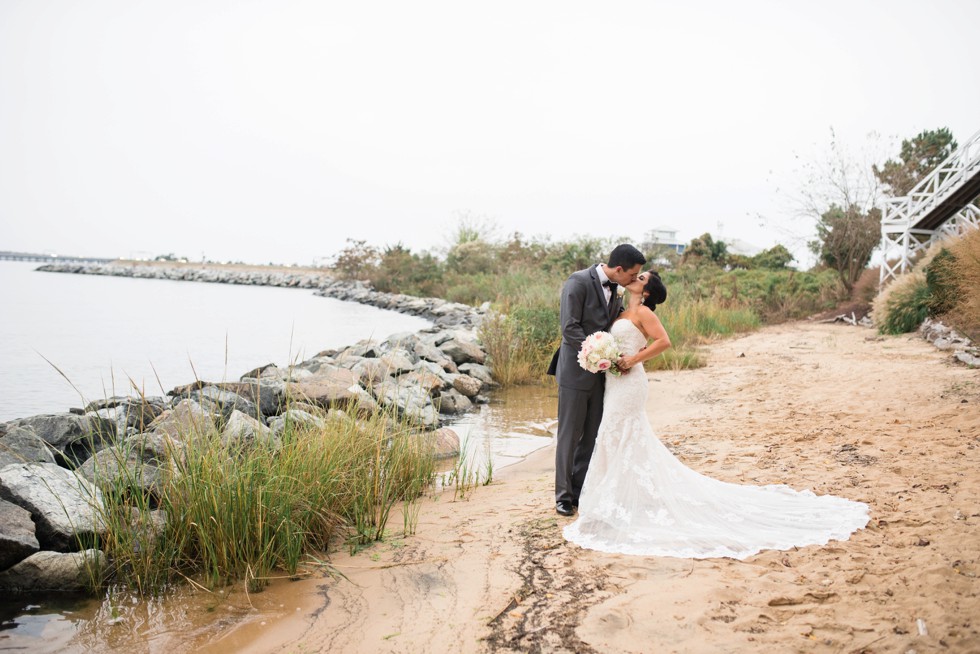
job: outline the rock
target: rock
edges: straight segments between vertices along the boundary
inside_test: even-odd
[[[399,385],[415,385],[427,394],[432,395],[443,388],[445,382],[442,377],[423,368],[414,370],[401,376],[398,381]]]
[[[235,410],[249,416],[256,417],[260,415],[259,411],[255,404],[234,392],[212,385],[208,385],[201,389],[190,392],[189,397],[203,406],[208,406],[209,403],[220,411],[224,420],[228,419]]]
[[[443,427],[433,431],[430,437],[434,447],[434,455],[436,459],[444,459],[459,456],[460,452],[460,440],[458,434],[451,429]]]
[[[486,387],[491,387],[496,385],[493,379],[491,371],[487,366],[475,363],[467,363],[459,366],[459,372],[468,375],[477,379]]]
[[[472,398],[479,394],[482,387],[482,381],[464,374],[459,374],[452,380],[453,388],[469,398]]]
[[[89,482],[70,471],[53,464],[35,464],[13,464],[0,469],[0,497],[30,511],[37,528],[37,538],[43,548],[61,551],[71,551],[94,541],[95,536],[102,533],[105,528],[99,509],[103,506],[101,491]]]
[[[79,464],[107,445],[116,432],[114,422],[102,419],[92,412],[82,415],[63,413],[40,415],[20,419],[8,424],[8,428],[14,426],[27,427],[33,430],[40,438],[57,452],[57,458],[70,463]]]
[[[324,408],[344,408],[352,404],[357,397],[356,392],[359,387],[356,376],[353,371],[342,368],[335,368],[324,374],[320,374],[306,381],[287,384],[287,393],[290,398],[297,401],[305,401]]]
[[[278,368],[273,362],[265,365],[258,367],[243,374],[240,378],[241,381],[245,381],[262,377],[263,374],[266,370]]]
[[[380,345],[378,342],[370,340],[362,340],[356,344],[346,348],[339,353],[335,358],[339,361],[345,356],[355,356],[361,358],[376,358],[380,356],[381,352]]]
[[[29,427],[14,426],[9,428],[4,436],[0,440],[0,468],[13,463],[55,463],[55,457],[50,447]]]
[[[10,502],[0,499],[0,570],[6,569],[38,551],[40,547],[35,534],[35,525],[31,518],[30,512]]]
[[[6,571],[0,573],[0,589],[23,592],[53,591],[74,592],[89,591],[91,587],[99,582],[107,565],[106,557],[102,551],[93,549],[70,553],[47,551],[37,552]]]
[[[389,336],[382,345],[386,350],[401,349],[408,351],[412,351],[417,343],[421,340],[417,333],[410,332],[403,332]]]
[[[221,436],[223,442],[228,445],[235,444],[244,449],[258,443],[272,443],[272,430],[253,418],[235,409],[226,424]]]
[[[484,363],[486,356],[482,349],[474,343],[463,340],[459,338],[454,338],[436,346],[458,365],[472,362],[480,364]]]
[[[244,378],[239,382],[213,384],[218,388],[232,392],[244,398],[255,405],[263,417],[278,415],[286,405],[286,388],[283,382],[250,378]]]
[[[302,362],[295,364],[294,368],[302,369],[310,372],[316,375],[322,368],[334,368],[339,367],[333,357],[317,355],[317,356]]]
[[[385,366],[387,376],[397,376],[412,370],[416,362],[407,350],[401,348],[397,348],[383,354],[378,360]]]
[[[382,381],[388,376],[388,365],[378,359],[361,359],[354,364],[351,369],[359,383],[363,383],[369,386]]]
[[[438,426],[439,416],[427,392],[412,383],[400,384],[385,383],[375,387],[376,397],[381,405],[394,408],[404,417],[419,424],[427,429],[433,429]]]
[[[307,412],[293,409],[289,409],[279,416],[273,418],[269,425],[270,426],[273,437],[279,437],[288,427],[309,428],[314,428],[323,429],[328,425],[324,419]]]
[[[414,346],[414,353],[419,359],[431,362],[439,366],[447,372],[456,373],[457,369],[455,362],[441,350],[431,344],[420,341]]]
[[[956,352],[955,358],[962,363],[972,367],[980,367],[980,357],[974,355],[968,352],[964,351]]]
[[[104,419],[113,421],[116,427],[116,433],[123,436],[129,427],[139,431],[144,430],[148,425],[169,407],[165,398],[155,397],[144,398],[115,396],[109,399],[90,402],[85,408],[85,413],[95,413]]]
[[[354,399],[348,406],[346,410],[355,412],[358,417],[366,418],[376,413],[379,409],[379,405],[372,395],[362,388],[358,386],[352,388]],[[335,412],[335,409],[330,410]]]
[[[473,405],[469,398],[454,389],[451,389],[442,393],[439,397],[434,399],[433,402],[438,409],[440,413],[450,415],[463,413],[471,409]]]
[[[215,423],[211,414],[196,401],[189,399],[182,399],[173,408],[163,413],[149,425],[149,431],[162,434],[181,440],[187,440],[195,436],[199,436],[207,433],[215,428]]]
[[[132,446],[130,440],[125,444],[106,448],[97,453],[79,467],[78,474],[105,492],[113,491],[122,487],[138,490],[160,498],[163,487],[165,459],[156,459],[149,450],[142,450]]]
[[[266,381],[295,382],[309,379],[315,375],[308,370],[295,367],[284,369],[273,367],[262,372],[260,379]]]

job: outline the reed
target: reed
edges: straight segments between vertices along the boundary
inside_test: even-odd
[[[279,437],[256,441],[242,447],[210,427],[181,434],[171,442],[160,476],[152,480],[141,479],[143,467],[125,466],[133,452],[119,447],[95,475],[104,495],[102,513],[109,530],[101,546],[112,562],[111,579],[144,595],[160,592],[181,577],[208,589],[245,578],[251,591],[262,586],[274,570],[296,575],[306,556],[345,542],[352,551],[383,537],[393,508],[401,503],[411,510],[435,475],[432,447],[417,429],[381,412],[372,417],[356,419],[337,413],[327,416],[325,428],[288,422]],[[406,519],[405,533],[415,526]]]

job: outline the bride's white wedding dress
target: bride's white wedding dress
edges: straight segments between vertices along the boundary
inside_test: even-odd
[[[742,559],[766,549],[784,549],[845,539],[868,522],[868,505],[829,495],[818,496],[808,490],[796,491],[784,485],[750,486],[724,482],[704,476],[685,466],[656,438],[645,414],[648,380],[641,367],[632,372],[618,377],[607,374],[602,422],[580,499],[578,520],[563,529],[566,539],[585,548],[616,553],[694,558],[728,557]],[[620,318],[610,329],[628,355],[636,352],[646,345],[646,338],[630,320]]]

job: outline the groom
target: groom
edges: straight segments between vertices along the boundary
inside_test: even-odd
[[[617,293],[617,285],[627,285],[635,280],[646,260],[642,253],[632,245],[622,244],[613,249],[607,262],[573,273],[562,287],[560,311],[562,339],[548,372],[555,375],[559,386],[555,492],[557,513],[567,517],[574,514],[593,450],[602,415],[605,375],[588,372],[578,365],[577,356],[586,337],[595,332],[608,330],[622,309],[622,302]]]

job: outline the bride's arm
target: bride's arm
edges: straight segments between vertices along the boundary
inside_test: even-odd
[[[662,353],[671,347],[671,342],[661,322],[654,312],[645,306],[641,306],[639,313],[640,329],[649,340],[648,345],[635,354],[621,358],[618,363],[619,367],[625,370],[652,358]]]

